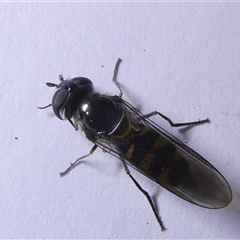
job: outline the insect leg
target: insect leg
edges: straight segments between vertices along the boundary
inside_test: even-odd
[[[192,125],[196,125],[201,124],[208,123],[211,121],[208,118],[203,120],[196,121],[184,123],[173,123],[171,119],[161,113],[157,111],[155,111],[150,113],[149,113],[145,115],[143,115],[144,118],[148,118],[153,116],[158,115],[160,116],[167,121],[168,121],[169,124],[173,127],[179,127]]]
[[[147,191],[143,189],[140,185],[131,174],[130,171],[127,166],[126,161],[125,163],[124,159],[121,159],[123,165],[126,172],[131,179],[135,184],[137,187],[146,197],[158,222],[161,228],[161,231],[165,231],[166,229],[162,221],[160,216],[159,216],[155,207],[152,199],[149,195]]]
[[[119,84],[116,79],[117,79],[118,69],[119,71],[119,66],[122,60],[123,59],[118,58],[118,59],[115,66],[113,78],[112,80],[119,90],[120,91],[119,96],[121,98],[123,94],[123,93]]]
[[[80,164],[80,160],[81,160],[89,156],[97,149],[97,145],[95,144],[87,155],[85,155],[77,159],[74,163],[70,163],[70,167],[69,167],[63,172],[58,174],[60,174],[60,177],[62,177],[69,173],[69,172],[79,164]]]

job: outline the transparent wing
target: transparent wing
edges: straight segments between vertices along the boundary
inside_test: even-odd
[[[134,147],[135,154],[131,154],[130,158],[127,153],[118,149],[117,144],[112,144],[110,139],[106,141],[97,140],[94,144],[118,158],[125,160],[127,164],[134,168],[146,176],[178,196],[194,204],[207,208],[215,209],[222,208],[229,204],[232,198],[232,193],[229,185],[226,180],[217,169],[201,156],[149,119],[144,118],[144,115],[131,105],[123,100],[121,99],[121,104],[123,104],[125,108],[126,114],[135,116],[140,125],[144,127],[148,133],[144,135],[146,145],[136,144],[128,147]],[[157,139],[153,143],[152,136],[157,136]]]

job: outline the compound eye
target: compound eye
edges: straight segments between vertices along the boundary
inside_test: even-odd
[[[68,90],[64,89],[58,89],[54,94],[52,100],[52,106],[54,114],[55,114],[59,119],[64,120],[63,112],[68,95],[70,94]]]
[[[71,78],[71,82],[72,82],[79,87],[87,85],[91,84],[89,85],[93,85],[91,81],[92,80],[87,79],[89,78],[81,77],[77,77],[72,79]]]

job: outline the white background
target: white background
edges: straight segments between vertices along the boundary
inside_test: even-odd
[[[109,3],[0,3],[0,10],[0,107],[1,111],[0,166],[0,238],[174,238],[240,238],[240,175],[240,7],[240,3]],[[98,89],[105,93],[118,94],[118,90],[111,82],[114,66],[118,57],[123,59],[118,77],[124,92],[124,98],[145,113],[158,110],[170,117],[175,122],[186,122],[209,117],[212,123],[196,127],[183,134],[177,129],[173,129],[160,118],[153,119],[209,160],[228,179],[233,191],[233,202],[227,207],[220,210],[209,210],[192,205],[170,193],[134,171],[132,173],[149,193],[154,196],[162,218],[168,230],[162,233],[147,201],[126,175],[118,160],[98,150],[64,178],[59,178],[58,173],[66,169],[76,158],[89,152],[92,145],[83,134],[75,131],[69,123],[58,120],[52,113],[52,109],[38,110],[37,106],[50,104],[54,89],[46,87],[45,82],[58,83],[58,75],[62,72],[65,77],[84,76],[90,78]]]

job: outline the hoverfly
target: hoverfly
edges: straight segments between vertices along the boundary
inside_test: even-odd
[[[88,79],[84,77],[78,77],[68,80],[64,80],[61,74],[59,77],[60,84],[50,83],[45,83],[49,87],[57,87],[56,91],[53,96],[52,103],[44,107],[39,107],[42,109],[52,106],[53,111],[58,118],[62,120],[67,120],[77,131],[80,127],[85,134],[87,139],[91,141],[94,145],[88,154],[77,159],[67,170],[59,175],[64,176],[72,169],[79,164],[82,159],[92,154],[98,147],[107,152],[120,159],[126,172],[140,191],[145,195],[163,232],[165,229],[164,225],[158,213],[148,192],[144,190],[131,174],[128,166],[132,167],[168,190],[185,200],[191,203],[205,208],[214,209],[222,208],[228,205],[232,199],[232,194],[231,189],[228,183],[218,170],[205,159],[197,153],[163,129],[149,118],[153,116],[157,115],[163,118],[173,127],[192,126],[207,123],[209,119],[185,123],[174,123],[167,117],[161,113],[156,111],[147,114],[143,114],[130,104],[122,99],[122,91],[116,79],[121,59],[118,59],[114,70],[113,81],[121,93],[117,96],[111,96],[98,93],[94,90],[93,83]]]

